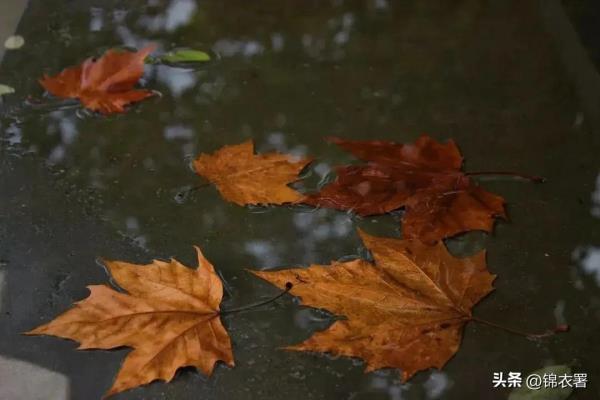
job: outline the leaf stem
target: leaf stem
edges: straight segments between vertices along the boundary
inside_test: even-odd
[[[516,172],[510,171],[477,171],[473,172],[466,172],[465,175],[470,176],[496,175],[501,176],[510,176],[528,180],[534,183],[542,183],[547,182],[545,178],[540,176],[524,174]]]
[[[478,323],[499,329],[516,335],[521,336],[532,339],[538,339],[547,337],[552,336],[558,333],[568,332],[569,326],[565,324],[558,324],[555,328],[546,331],[542,333],[532,333],[526,332],[511,328],[501,325],[482,319],[472,316],[471,320]]]
[[[219,314],[222,315],[236,313],[256,308],[273,302],[283,296],[291,290],[294,285],[290,282],[286,282],[285,289],[281,292],[275,296],[269,299],[244,306],[237,308],[226,310],[221,310]]]

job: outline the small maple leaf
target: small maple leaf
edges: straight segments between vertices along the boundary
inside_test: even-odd
[[[388,367],[402,369],[402,380],[406,381],[418,371],[433,367],[440,369],[458,351],[464,326],[472,317],[471,308],[493,290],[492,283],[495,277],[487,271],[484,252],[462,259],[452,257],[442,243],[427,245],[417,241],[374,237],[359,231],[362,240],[373,256],[374,264],[361,259],[347,262],[334,262],[330,265],[313,265],[305,269],[289,269],[277,271],[253,271],[254,274],[281,288],[288,282],[293,282],[292,294],[298,296],[305,305],[326,310],[347,318],[335,322],[326,330],[316,333],[305,342],[286,348],[290,350],[322,352],[364,359],[367,372]]]
[[[415,238],[430,243],[470,230],[491,231],[495,217],[505,218],[504,199],[484,190],[461,171],[462,157],[454,142],[440,143],[427,136],[422,136],[413,144],[403,144],[381,141],[353,141],[331,138],[334,142],[368,164],[343,166],[336,169],[337,178],[318,192],[306,196],[301,202],[311,205],[352,211],[362,216],[384,214],[405,206],[402,228],[404,238]]]
[[[274,152],[255,155],[253,141],[249,140],[241,144],[225,146],[212,154],[201,154],[193,163],[195,171],[215,185],[223,197],[227,200],[242,206],[262,204],[281,204],[297,202],[302,198],[301,194],[289,187],[289,184],[299,180],[298,175],[311,160]]]
[[[50,77],[45,75],[39,82],[47,91],[56,96],[64,98],[77,98],[88,109],[105,114],[124,112],[125,106],[131,103],[138,102],[153,95],[153,91],[134,89],[135,84],[140,80],[144,70],[144,59],[155,49],[155,45],[150,45],[137,52],[132,52],[109,50],[99,59],[88,58],[80,65],[68,68],[57,75]]]
[[[118,292],[105,285],[93,285],[88,287],[91,293],[88,297],[52,321],[26,333],[30,335],[50,335],[80,341],[80,349],[111,349],[123,346],[132,347],[107,396],[157,380],[170,381],[179,367],[194,366],[207,375],[211,374],[216,362],[220,360],[230,366],[234,366],[232,350],[228,334],[220,320],[220,304],[223,292],[222,283],[209,261],[205,259],[200,250],[196,247],[199,265],[196,270],[186,267],[174,259],[169,262],[154,260],[150,265],[137,265],[119,261],[104,261],[116,283],[129,294]]]

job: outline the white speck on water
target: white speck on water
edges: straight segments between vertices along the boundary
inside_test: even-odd
[[[190,23],[195,14],[197,7],[195,0],[173,0],[169,6],[166,13],[165,28],[168,32],[173,32],[178,28],[186,25]]]
[[[0,96],[8,94],[15,93],[15,89],[7,85],[1,84],[0,85]]]
[[[173,125],[167,126],[164,130],[164,135],[165,139],[169,140],[180,139],[190,139],[193,137],[194,131],[192,128],[182,125]]]
[[[428,379],[424,384],[424,386],[426,393],[428,399],[436,399],[440,398],[444,393],[451,385],[451,383],[445,373],[433,371]]]
[[[273,50],[277,52],[283,49],[284,45],[284,38],[282,34],[278,33],[273,33],[271,37],[271,42]]]
[[[90,19],[89,30],[92,32],[96,32],[101,31],[104,25],[104,12],[101,8],[93,7],[90,10]]]
[[[578,262],[580,267],[586,275],[590,275],[594,277],[599,287],[600,285],[600,247],[592,246],[580,246],[574,250],[571,258]]]
[[[19,49],[24,46],[25,42],[25,40],[22,36],[18,35],[15,35],[8,37],[4,43],[4,47],[9,50],[15,50]]]

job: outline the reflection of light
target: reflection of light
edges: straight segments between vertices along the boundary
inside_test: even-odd
[[[268,135],[267,139],[268,143],[278,151],[280,152],[284,152],[288,149],[287,148],[285,141],[285,136],[283,133],[279,132],[273,132]]]
[[[590,275],[594,275],[597,283],[600,287],[600,247],[594,246],[579,246],[573,253],[573,259],[577,260],[581,268],[586,274]]]
[[[313,171],[316,173],[321,177],[323,177],[329,175],[331,171],[331,167],[328,163],[320,162],[313,167]]]
[[[173,0],[169,6],[167,10],[165,25],[165,29],[170,32],[171,32],[182,26],[186,25],[190,22],[194,15],[197,7],[195,0]]]
[[[342,25],[345,30],[349,30],[353,26],[355,19],[352,13],[345,13],[343,16],[342,21]]]
[[[94,32],[102,30],[104,19],[103,10],[99,8],[93,7],[90,10],[90,14],[91,18],[90,20],[89,31]]]
[[[47,158],[49,163],[52,164],[57,164],[61,162],[64,158],[66,154],[66,152],[65,147],[61,144],[60,144],[55,147],[52,150],[49,154]]]
[[[277,52],[282,50],[284,46],[284,36],[278,33],[273,33],[271,37],[271,39],[272,47],[273,51]]]
[[[70,397],[69,381],[67,377],[61,374],[36,365],[28,362],[8,358],[0,356],[0,375],[2,378],[2,384],[0,387],[0,398],[5,399],[48,399],[65,400]]]
[[[18,125],[14,124],[11,124],[5,131],[6,135],[7,133],[8,141],[9,145],[13,146],[14,145],[20,144],[22,140],[22,134],[21,129]]]
[[[192,128],[181,125],[176,125],[174,126],[167,126],[164,130],[164,135],[165,139],[169,140],[180,139],[192,139],[194,131]]]
[[[424,385],[428,399],[437,399],[441,397],[446,390],[450,387],[450,383],[446,374],[439,372],[433,371]]]
[[[66,145],[69,145],[73,143],[78,133],[76,126],[73,120],[69,118],[61,118],[59,125],[60,126],[61,138],[62,142]]]
[[[600,174],[599,174],[596,179],[596,183],[595,188],[591,195],[592,206],[591,211],[592,216],[599,218],[600,218]]]
[[[347,31],[339,31],[334,37],[334,42],[339,45],[342,45],[348,42],[349,38],[349,32]]]
[[[137,232],[139,229],[139,224],[138,219],[132,216],[130,216],[126,218],[126,226],[128,231],[133,232]]]
[[[375,0],[375,8],[379,10],[383,10],[387,9],[389,5],[388,4],[387,0]]]
[[[50,164],[57,164],[63,161],[66,155],[68,147],[75,142],[75,140],[79,133],[77,127],[76,119],[72,117],[65,117],[64,112],[60,111],[50,113],[50,115],[54,123],[49,125],[47,131],[51,135],[56,133],[58,131],[60,134],[60,141],[50,152],[47,158]]]
[[[193,0],[173,0],[167,8],[165,14],[153,16],[144,15],[139,19],[138,23],[147,29],[153,32],[164,30],[171,32],[190,23],[194,15],[197,8],[196,2]]]
[[[242,40],[224,39],[220,39],[213,45],[213,51],[224,57],[231,57],[240,54],[243,56],[248,58],[260,54],[264,51],[264,46],[258,42],[253,40],[244,41]]]
[[[157,76],[158,80],[167,85],[174,97],[178,97],[186,91],[196,85],[197,81],[197,76],[191,71],[180,69],[171,68],[166,66],[157,66]]]
[[[276,266],[280,263],[280,259],[276,252],[275,246],[271,243],[267,241],[261,240],[247,241],[244,246],[246,251],[256,257],[260,263],[260,268]]]

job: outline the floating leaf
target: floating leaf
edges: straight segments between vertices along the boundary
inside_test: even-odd
[[[220,304],[223,292],[223,285],[210,262],[204,258],[200,250],[196,247],[199,265],[196,270],[186,267],[174,259],[169,262],[155,260],[150,265],[137,265],[119,261],[106,261],[105,264],[117,284],[129,293],[118,292],[104,285],[89,286],[90,296],[53,320],[27,333],[31,335],[52,335],[81,342],[79,349],[110,349],[126,346],[134,349],[125,360],[107,396],[157,380],[170,381],[179,367],[194,366],[207,375],[211,374],[216,362],[220,360],[230,366],[234,365],[230,339],[220,320]]]
[[[201,154],[194,162],[194,168],[197,173],[216,185],[219,191],[224,198],[239,205],[274,204],[294,203],[300,200],[302,195],[288,186],[291,183],[298,180],[298,175],[301,171],[311,160],[273,152],[259,155],[254,154],[254,143],[250,140],[238,145],[225,146],[212,154]]]
[[[97,60],[90,58],[84,61],[81,65],[65,69],[59,75],[51,77],[45,76],[40,80],[41,85],[55,96],[66,98],[78,98],[86,108],[106,114],[121,112],[125,111],[125,106],[131,103],[138,102],[155,94],[151,91],[134,89],[135,84],[140,80],[144,70],[144,59],[154,50],[154,46],[150,45],[137,52],[131,52],[119,50],[110,50]]]
[[[254,274],[283,289],[288,281],[293,283],[292,294],[298,296],[305,305],[325,309],[347,319],[337,321],[323,332],[318,332],[302,343],[286,348],[298,351],[328,352],[337,355],[362,358],[366,364],[366,372],[388,367],[402,369],[402,378],[404,382],[417,372],[432,367],[441,368],[458,351],[464,325],[472,319],[471,309],[492,290],[493,275],[487,271],[484,252],[468,258],[459,259],[451,256],[441,242],[433,246],[414,241],[374,237],[360,232],[363,242],[373,255],[374,263],[359,259],[347,262],[334,262],[330,265],[313,265],[305,269],[299,268],[276,271],[253,271]]]
[[[208,53],[202,51],[190,49],[182,49],[171,52],[159,57],[159,60],[166,63],[171,63],[175,64],[180,63],[192,63],[205,62],[210,61],[211,57]]]

